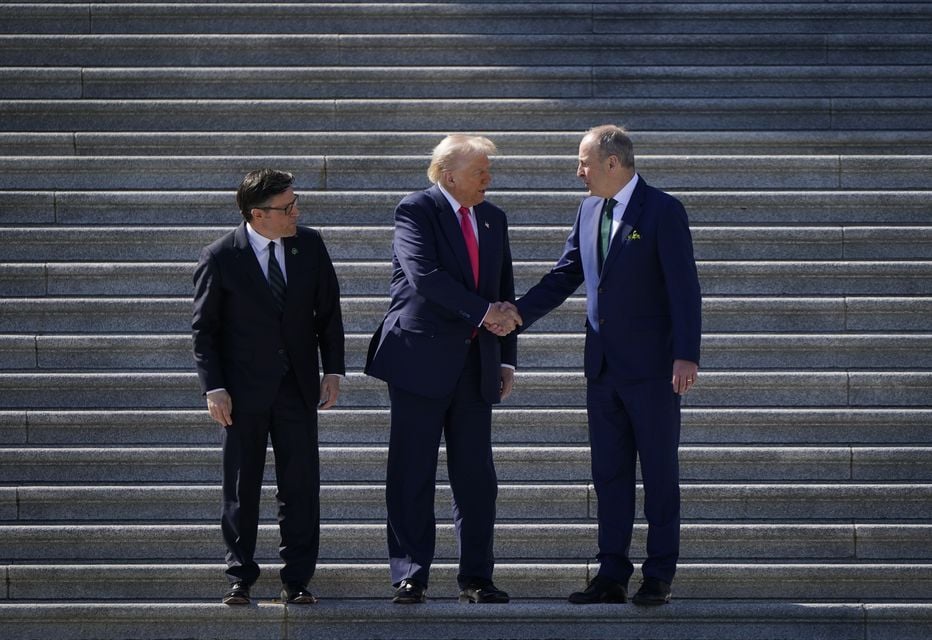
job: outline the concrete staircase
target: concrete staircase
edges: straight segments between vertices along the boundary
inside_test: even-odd
[[[731,2],[279,3],[26,2],[0,5],[0,612],[2,638],[646,638],[929,638],[932,622],[932,4],[916,2],[747,2]],[[482,131],[500,146],[491,199],[509,211],[518,291],[526,290],[557,259],[581,193],[573,172],[581,132],[605,121],[630,127],[644,179],[682,198],[690,214],[704,296],[703,373],[685,403],[682,455],[683,551],[672,605],[655,611],[626,606],[571,607],[564,598],[595,573],[595,496],[590,483],[581,362],[584,301],[576,297],[520,338],[518,389],[493,419],[500,489],[496,581],[517,598],[508,607],[464,607],[453,602],[456,549],[449,524],[440,528],[437,575],[424,607],[391,606],[384,536],[384,472],[388,427],[386,389],[360,373],[365,344],[387,304],[392,208],[405,192],[424,187],[428,151],[448,131]],[[305,222],[322,230],[342,281],[350,370],[339,409],[321,415],[323,517],[321,566],[312,586],[323,602],[306,610],[276,604],[277,539],[272,484],[266,488],[257,605],[239,611],[224,607],[219,507],[220,435],[202,407],[190,357],[191,276],[198,249],[238,222],[232,191],[246,170],[268,165],[296,172]],[[449,489],[441,478],[436,507],[441,521],[449,509]],[[634,550],[643,552],[644,526],[637,526]]]

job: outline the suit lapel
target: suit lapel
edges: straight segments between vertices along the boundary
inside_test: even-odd
[[[461,228],[457,221],[458,214],[453,212],[449,203],[437,186],[428,189],[428,193],[434,201],[439,225],[452,249],[461,270],[463,280],[467,283],[473,283],[472,269]],[[482,257],[481,243],[480,245],[480,279],[482,273],[481,264]]]
[[[597,243],[599,229],[598,225],[601,203],[600,199],[590,197],[581,202],[579,213],[579,235],[580,251],[583,265],[584,277],[589,278],[599,279]]]
[[[308,289],[303,286],[305,279],[310,276],[308,268],[304,268],[308,256],[299,250],[297,236],[282,238],[285,255],[285,263],[287,287],[286,292],[286,308],[290,306],[295,300],[295,296],[294,291],[307,291]]]
[[[250,244],[246,230],[245,222],[234,231],[234,246],[237,250],[238,262],[241,268],[247,275],[248,281],[260,297],[264,298],[263,305],[269,309],[276,309],[276,304],[267,281],[263,273],[257,257]]]
[[[643,204],[645,192],[643,179],[639,177],[637,183],[627,206],[624,212],[621,225],[613,237],[603,265],[603,272],[616,260],[618,256],[629,243],[629,236],[637,227],[638,222],[643,212]]]
[[[493,258],[501,253],[500,240],[501,232],[496,226],[496,219],[488,215],[482,202],[474,208],[478,228],[479,242],[479,276],[480,282],[477,288],[480,291],[487,290],[489,283],[488,279],[497,271],[491,267]]]

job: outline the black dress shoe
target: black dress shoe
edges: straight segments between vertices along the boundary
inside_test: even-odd
[[[508,603],[510,599],[508,593],[499,589],[490,581],[486,582],[472,582],[463,587],[459,596],[459,602],[464,603]]]
[[[281,595],[281,599],[288,604],[316,604],[318,600],[305,586],[297,583],[283,584]]]
[[[398,604],[411,604],[424,603],[426,600],[426,587],[414,580],[408,579],[404,579],[395,590],[392,602]]]
[[[222,603],[229,605],[248,605],[250,602],[250,598],[249,585],[243,581],[239,581],[232,584],[229,590],[224,595],[222,599]]]
[[[648,606],[662,605],[670,602],[671,598],[671,585],[656,578],[645,577],[639,589],[632,599],[633,603],[637,605]]]
[[[620,583],[610,579],[597,575],[583,592],[573,592],[568,599],[570,603],[577,604],[618,603],[623,603],[627,602],[627,591],[625,586]]]

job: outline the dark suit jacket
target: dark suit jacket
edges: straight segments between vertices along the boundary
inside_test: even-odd
[[[438,186],[405,197],[396,208],[393,247],[393,270],[390,287],[391,303],[383,321],[371,340],[365,372],[412,393],[437,399],[452,392],[464,366],[473,329],[480,325],[490,302],[514,299],[513,275],[506,216],[502,210],[487,201],[473,207],[479,231],[480,281],[476,290],[465,243],[456,215]],[[499,402],[501,362],[516,365],[516,335],[500,338],[481,328],[478,334],[482,373],[482,395],[490,404]]]
[[[681,359],[699,363],[701,328],[701,295],[686,211],[677,199],[648,185],[639,177],[620,227],[613,238],[601,272],[598,268],[597,244],[602,198],[588,197],[582,201],[562,256],[552,270],[516,303],[524,321],[523,330],[560,304],[585,281],[587,298],[585,372],[587,377],[596,377],[601,370],[603,358],[611,362],[613,370],[627,379],[668,378],[672,375],[672,360]]]
[[[284,312],[279,316],[270,288],[252,249],[243,223],[237,228],[203,249],[194,276],[195,283],[193,326],[194,357],[203,392],[223,386],[232,396],[234,410],[261,411],[271,408],[283,371],[290,363],[307,407],[315,412],[319,399],[320,352],[324,373],[344,374],[344,334],[341,316],[339,286],[332,263],[319,232],[299,226],[296,236],[284,239],[287,292]]]

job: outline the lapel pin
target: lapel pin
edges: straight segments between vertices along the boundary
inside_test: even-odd
[[[483,223],[486,229],[489,229],[490,227],[489,223],[487,221]]]
[[[295,247],[294,246],[291,250],[291,254],[293,255],[297,255],[299,252],[297,248]]]

